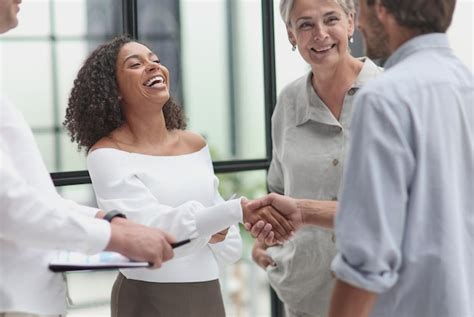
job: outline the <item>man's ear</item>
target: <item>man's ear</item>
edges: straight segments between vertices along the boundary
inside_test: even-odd
[[[380,1],[381,0],[376,0],[375,5],[375,12],[377,17],[381,22],[386,20],[388,13],[387,9],[386,9]]]

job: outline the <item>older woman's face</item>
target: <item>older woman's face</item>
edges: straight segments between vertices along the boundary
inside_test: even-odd
[[[354,28],[353,16],[348,17],[340,6],[335,0],[295,0],[290,16],[291,25],[288,29],[288,34],[291,42],[296,44],[300,53],[305,60],[307,62],[313,66],[331,66],[335,65],[348,55],[348,37],[352,35]]]
[[[169,90],[169,71],[160,62],[159,58],[144,45],[135,42],[131,42],[124,45],[119,52],[116,65],[116,70],[119,92],[126,105],[135,104],[150,104],[146,101],[151,101],[155,104],[163,106],[170,97]]]

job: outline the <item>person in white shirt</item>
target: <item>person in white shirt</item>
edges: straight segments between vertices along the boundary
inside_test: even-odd
[[[218,263],[233,263],[241,257],[242,242],[236,224],[246,219],[253,223],[262,218],[271,223],[279,240],[287,238],[292,229],[282,216],[270,209],[252,214],[245,207],[245,200],[238,199],[223,201],[218,192],[218,180],[214,173],[208,146],[201,136],[184,130],[185,124],[181,109],[170,97],[169,72],[156,55],[146,46],[121,35],[93,51],[80,70],[70,95],[65,124],[73,140],[88,151],[88,166],[99,206],[105,210],[121,210],[130,218],[140,223],[166,230],[180,239],[192,238],[192,242],[176,251],[177,257],[164,265],[158,272],[144,269],[122,270],[117,279],[112,292],[112,316],[226,316],[218,280]]]
[[[0,263],[0,317],[41,316],[58,316],[66,314],[66,292],[63,277],[48,270],[48,263],[55,254],[57,249],[76,251],[92,254],[104,250],[117,251],[133,259],[151,262],[157,267],[174,255],[170,245],[174,238],[158,229],[149,228],[119,217],[113,218],[110,223],[100,218],[106,214],[98,209],[79,205],[71,201],[62,199],[57,193],[42,159],[31,130],[20,113],[4,96],[0,94]],[[18,24],[17,15],[20,1],[2,0],[0,4],[0,33],[4,33]]]

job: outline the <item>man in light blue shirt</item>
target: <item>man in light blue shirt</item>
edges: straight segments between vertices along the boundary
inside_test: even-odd
[[[377,58],[389,57],[385,65],[385,73],[364,87],[358,94],[353,116],[351,145],[335,227],[339,253],[331,265],[338,279],[333,294],[330,316],[431,317],[474,317],[474,75],[459,60],[450,49],[445,32],[451,21],[455,0],[360,0],[359,26],[365,37],[369,56]]]
[[[385,73],[370,82],[358,92],[351,124],[351,142],[343,179],[343,186],[335,222],[336,241],[339,252],[331,264],[337,280],[333,293],[329,316],[334,317],[426,317],[473,317],[474,312],[474,75],[459,60],[450,49],[445,32],[450,24],[456,0],[359,0],[359,26],[366,40],[367,55],[372,58],[387,58]],[[250,208],[257,208],[269,204],[280,210],[296,227],[306,224],[332,226],[335,213],[323,213],[313,201],[297,199],[272,194],[250,204]],[[256,230],[252,227],[251,234],[263,241],[269,230]]]

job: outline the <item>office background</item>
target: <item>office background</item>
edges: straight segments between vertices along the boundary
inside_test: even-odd
[[[297,53],[291,51],[278,10],[279,0],[25,0],[21,7],[19,27],[0,38],[0,90],[20,108],[32,128],[49,170],[66,184],[71,183],[79,185],[59,186],[58,190],[67,197],[88,205],[95,205],[92,187],[84,181],[84,172],[76,183],[71,172],[85,170],[85,154],[77,152],[77,146],[71,143],[62,123],[72,82],[85,57],[98,45],[132,27],[139,40],[145,42],[160,56],[162,63],[170,69],[172,94],[185,108],[190,130],[200,133],[207,138],[221,181],[221,192],[224,198],[238,192],[251,198],[266,194],[265,177],[269,159],[269,119],[277,93],[288,83],[308,71],[308,67]],[[251,238],[245,235],[246,248],[241,262],[223,270],[222,284],[228,316],[270,316],[271,305],[269,289],[264,272],[253,263],[250,258]],[[68,316],[108,316],[109,291],[116,272],[93,272],[82,274],[68,274],[71,302]],[[472,69],[474,64],[473,35],[474,0],[458,0],[453,23],[448,33],[452,46],[464,62]],[[359,34],[352,50],[357,57],[363,53]],[[274,23],[269,23],[269,13],[273,14]]]

